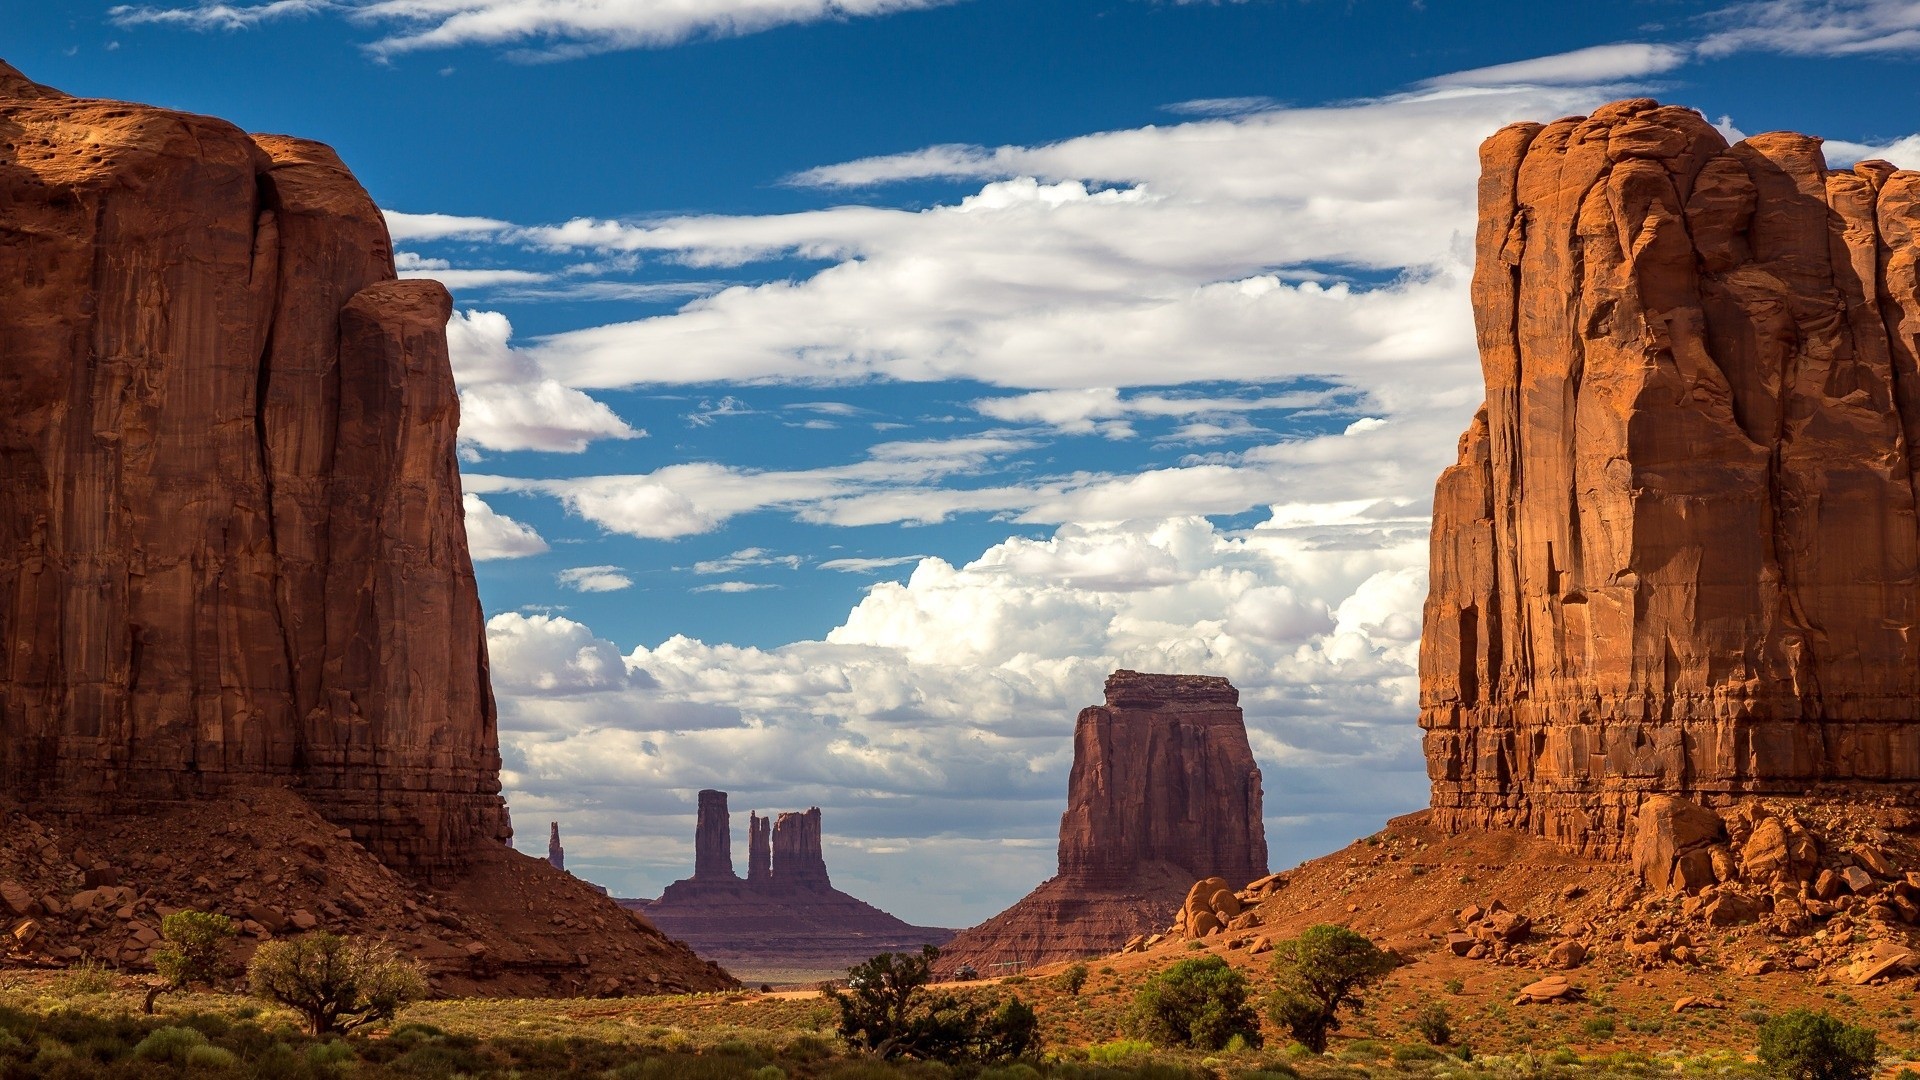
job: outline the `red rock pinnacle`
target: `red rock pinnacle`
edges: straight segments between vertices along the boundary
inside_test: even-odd
[[[772,826],[771,876],[774,882],[784,885],[826,886],[830,884],[823,856],[821,822],[821,811],[816,807],[804,812],[789,812],[778,815]]]
[[[731,861],[730,817],[727,806],[727,792],[708,789],[698,792],[694,881],[737,880]]]
[[[1915,514],[1920,445],[1919,175],[1873,161],[1830,172],[1815,137],[1771,132],[1731,146],[1696,112],[1636,98],[1549,125],[1513,124],[1484,143],[1474,307],[1488,397],[1438,484],[1421,661],[1422,714],[1436,820],[1447,827],[1521,826],[1579,848],[1620,853],[1633,809],[1648,792],[1720,801],[1745,793],[1799,793],[1814,783],[1920,781],[1920,534]]]

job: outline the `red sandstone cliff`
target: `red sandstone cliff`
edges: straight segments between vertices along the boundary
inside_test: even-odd
[[[1797,793],[1818,782],[1920,781],[1920,535],[1915,516],[1920,430],[1920,176],[1876,161],[1830,172],[1815,138],[1787,133],[1762,134],[1731,146],[1698,113],[1638,98],[1548,125],[1513,124],[1485,142],[1473,300],[1488,398],[1436,489],[1431,581],[1421,653],[1422,712],[1436,821],[1451,828],[1516,825],[1583,849],[1620,853],[1634,808],[1647,792],[1682,794],[1713,802],[1744,793]]]
[[[1250,749],[1236,690],[1226,679],[1206,676],[1145,674],[1122,670],[1107,679],[1105,705],[1086,708],[1077,718],[1067,809],[1061,821],[1058,874],[1005,912],[957,936],[944,952],[943,967],[970,963],[986,975],[1005,962],[1043,963],[1111,952],[1136,935],[1162,930],[1196,880],[1219,875],[1238,887],[1267,874],[1260,773]]]
[[[0,795],[85,832],[106,813],[151,814],[260,787],[288,787],[390,866],[462,891],[539,908],[579,885],[510,851],[482,617],[466,541],[455,449],[459,413],[444,331],[452,302],[437,282],[397,280],[382,214],[331,149],[314,142],[248,134],[219,119],[118,102],[79,99],[39,85],[0,62],[0,529]],[[553,990],[639,986],[697,989],[728,985],[729,979],[603,903],[594,955],[519,915],[493,939]]]

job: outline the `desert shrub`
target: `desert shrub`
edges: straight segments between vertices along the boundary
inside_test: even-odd
[[[1092,1063],[1103,1065],[1123,1065],[1146,1058],[1151,1054],[1152,1045],[1146,1041],[1123,1039],[1101,1044],[1094,1045],[1087,1048],[1088,1058]]]
[[[884,1059],[920,1059],[938,1061],[1000,1062],[1020,1057],[1038,1046],[1038,1020],[1030,1007],[1016,997],[1003,1003],[995,996],[983,999],[931,993],[927,989],[940,950],[926,945],[920,955],[883,953],[850,970],[847,991],[832,987],[827,991],[841,1012],[839,1031],[850,1046],[871,1051]]]
[[[1616,1022],[1611,1016],[1596,1016],[1588,1019],[1584,1022],[1583,1027],[1585,1034],[1591,1038],[1601,1039],[1610,1038],[1616,1031]]]
[[[153,963],[163,981],[149,989],[145,1001],[145,1013],[153,1014],[157,997],[164,993],[179,991],[195,984],[212,985],[224,976],[228,941],[237,932],[232,920],[223,915],[183,909],[162,919],[161,935],[164,943],[153,955]]]
[[[1057,979],[1057,985],[1070,995],[1078,996],[1087,981],[1089,971],[1086,965],[1081,963],[1076,963],[1061,972]]]
[[[1444,1055],[1431,1045],[1415,1044],[1403,1044],[1394,1046],[1391,1052],[1391,1059],[1397,1064],[1416,1062],[1444,1061]]]
[[[1300,937],[1275,944],[1273,968],[1278,985],[1268,999],[1267,1017],[1315,1053],[1324,1052],[1329,1033],[1340,1026],[1339,1012],[1346,1008],[1357,1011],[1363,1007],[1362,992],[1393,970],[1396,961],[1363,936],[1343,927],[1323,924],[1307,928]]]
[[[113,974],[108,968],[90,959],[67,968],[51,985],[52,992],[56,997],[65,998],[108,992],[113,986]]]
[[[133,1048],[133,1057],[139,1060],[163,1063],[185,1064],[189,1050],[207,1045],[206,1037],[198,1031],[189,1027],[164,1026],[153,1030]]]
[[[1776,1075],[1794,1080],[1865,1080],[1874,1074],[1878,1046],[1875,1033],[1865,1028],[1847,1025],[1825,1012],[1794,1009],[1766,1022],[1760,1029],[1759,1057]]]
[[[1159,1044],[1211,1051],[1221,1049],[1236,1035],[1242,1035],[1250,1046],[1260,1046],[1259,1019],[1247,1001],[1246,979],[1217,955],[1184,959],[1148,979],[1138,994],[1129,1018],[1134,1034]]]
[[[1451,1014],[1444,1004],[1437,1002],[1427,1002],[1416,1012],[1412,1024],[1415,1031],[1432,1046],[1443,1046],[1452,1042]]]
[[[345,1032],[376,1021],[390,1020],[403,1005],[424,995],[427,986],[417,967],[380,942],[342,937],[325,932],[262,944],[247,967],[253,994],[297,1010],[307,1018],[311,1035]]]
[[[208,1044],[191,1047],[186,1053],[184,1062],[189,1068],[200,1069],[224,1069],[235,1065],[238,1059],[234,1053],[221,1047]]]

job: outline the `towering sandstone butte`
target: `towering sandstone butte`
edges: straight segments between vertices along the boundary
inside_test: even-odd
[[[823,854],[821,811],[816,807],[804,812],[782,813],[774,820],[771,837],[771,880],[784,884],[802,884],[830,887]]]
[[[396,280],[384,218],[335,154],[316,142],[247,134],[223,121],[134,104],[71,98],[0,64],[0,537],[0,802],[31,810],[170,904],[208,907],[239,916],[302,902],[328,913],[323,926],[363,933],[374,900],[349,863],[434,909],[396,932],[444,991],[528,994],[713,989],[733,980],[552,866],[511,851],[482,618],[467,547],[455,453],[458,407],[444,332],[452,302],[438,283]],[[199,878],[157,870],[141,823],[210,818],[253,839],[231,844],[236,889],[208,895]],[[331,846],[330,871],[293,882],[287,858]],[[88,937],[96,959],[137,959]]]
[[[1800,793],[1813,784],[1920,781],[1920,536],[1914,511],[1920,478],[1920,176],[1877,161],[1829,172],[1817,139],[1783,132],[1760,135],[1731,146],[1698,113],[1638,98],[1548,125],[1513,124],[1483,144],[1477,265],[1471,290],[1488,397],[1438,484],[1421,661],[1422,717],[1437,821],[1449,827],[1518,826],[1596,853],[1621,853],[1634,807],[1651,792],[1722,802],[1745,793]]]
[[[294,783],[318,809],[399,866],[428,872],[458,867],[474,844],[508,837],[482,619],[467,549],[454,447],[459,410],[443,337],[451,299],[436,282],[396,281],[384,219],[335,154],[316,142],[247,134],[222,121],[137,105],[71,98],[0,65],[0,336],[5,351],[0,418],[0,783],[52,811],[96,811],[213,792],[271,777]]]
[[[732,881],[737,879],[732,867],[730,823],[726,792],[709,789],[698,791],[694,880],[709,880]]]
[[[970,963],[987,974],[989,965],[1014,962],[1041,963],[1112,952],[1135,935],[1163,929],[1196,879],[1219,875],[1237,888],[1267,874],[1261,779],[1249,745],[1237,691],[1225,678],[1120,671],[1106,680],[1106,705],[1084,708],[1077,718],[1067,809],[1061,821],[1057,874],[1006,911],[956,937],[945,952],[948,964]]]

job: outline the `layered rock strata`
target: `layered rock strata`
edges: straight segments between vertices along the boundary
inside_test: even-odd
[[[1112,952],[1134,937],[1163,929],[1197,878],[1220,877],[1234,890],[1268,874],[1260,772],[1253,758],[1235,688],[1225,678],[1141,673],[1121,670],[1107,679],[1104,705],[1085,708],[1077,718],[1067,808],[1061,820],[1057,875],[1006,911],[954,938],[943,965],[971,964],[985,975],[1006,964],[1035,964]]]
[[[1744,794],[1799,793],[1816,784],[1883,785],[1920,781],[1920,533],[1915,516],[1920,454],[1920,174],[1875,161],[1830,171],[1817,138],[1777,131],[1732,144],[1694,111],[1636,98],[1553,123],[1510,125],[1484,143],[1473,305],[1488,396],[1436,490],[1431,579],[1421,650],[1422,714],[1436,822],[1447,828],[1517,826],[1594,853],[1623,856],[1638,803],[1655,793],[1722,805]]]
[[[699,873],[666,886],[659,900],[624,900],[620,903],[643,914],[663,931],[691,945],[702,956],[719,962],[752,981],[810,981],[843,975],[848,968],[883,951],[917,950],[923,944],[942,944],[954,935],[950,929],[914,926],[831,886],[822,851],[822,814],[817,807],[804,812],[783,813],[771,819],[750,813],[748,879]],[[709,805],[724,813],[725,792],[702,791],[697,829],[696,861],[704,844],[718,843],[721,847],[709,857],[731,867],[730,836],[708,840]]]

